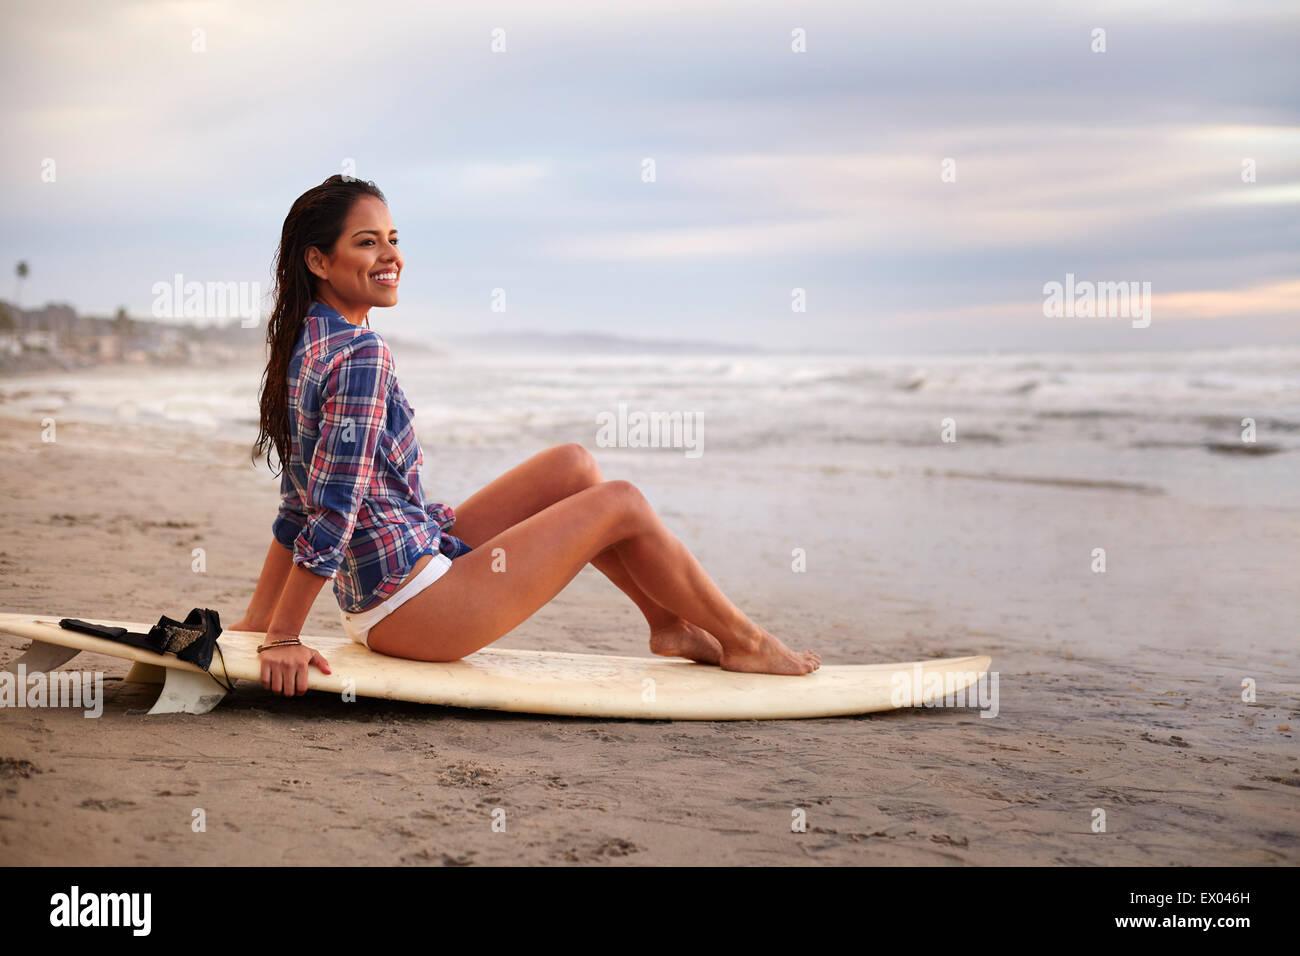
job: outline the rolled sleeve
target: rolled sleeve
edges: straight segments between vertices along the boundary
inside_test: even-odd
[[[294,541],[294,563],[320,576],[332,579],[336,574],[354,530],[359,510],[374,477],[376,452],[386,424],[387,402],[394,383],[393,362],[385,342],[375,334],[357,337],[354,344],[333,357],[323,381],[318,437],[307,471],[305,510],[306,523]]]
[[[426,512],[431,519],[437,522],[443,532],[449,530],[456,520],[455,512],[451,505],[440,503],[434,503],[426,505]]]
[[[285,549],[294,550],[295,540],[307,523],[307,514],[303,501],[291,479],[287,465],[282,472],[280,505],[272,527],[273,536]]]

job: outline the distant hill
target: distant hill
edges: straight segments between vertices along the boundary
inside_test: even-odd
[[[444,337],[441,341],[451,347],[471,351],[544,353],[623,354],[633,353],[678,354],[713,352],[759,354],[768,351],[758,347],[735,343],[699,340],[631,338],[596,332],[564,333],[550,333],[538,331],[518,331]]]

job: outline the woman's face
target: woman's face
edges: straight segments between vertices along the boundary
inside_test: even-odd
[[[371,307],[391,307],[398,303],[398,285],[403,259],[397,247],[398,239],[387,205],[376,197],[363,195],[351,207],[332,255],[326,256],[314,247],[308,249],[306,256],[308,267],[319,278],[316,297],[352,321],[359,323]]]

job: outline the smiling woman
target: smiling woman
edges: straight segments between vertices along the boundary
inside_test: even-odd
[[[671,534],[640,492],[626,481],[605,481],[589,451],[574,442],[541,451],[493,481],[458,507],[424,501],[420,471],[424,461],[388,345],[369,325],[369,309],[396,305],[403,260],[386,199],[373,183],[335,175],[297,199],[286,218],[276,262],[276,298],[267,333],[271,352],[263,382],[257,456],[274,447],[281,465],[281,503],[261,576],[246,614],[231,630],[266,631],[261,670],[264,687],[287,696],[305,693],[311,665],[329,673],[327,660],[297,637],[323,584],[332,578],[345,632],[355,641],[381,653],[416,660],[454,661],[500,638],[552,599],[588,562],[601,570],[647,617],[652,652],[744,671],[800,675],[816,670],[821,660],[811,651],[796,653],[750,620],[725,597],[678,538]]]

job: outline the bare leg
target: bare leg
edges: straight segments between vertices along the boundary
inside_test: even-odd
[[[454,563],[438,582],[416,595],[371,630],[370,647],[381,653],[412,659],[454,661],[486,646],[512,630],[553,598],[592,559],[614,546],[636,586],[651,600],[714,635],[722,646],[720,665],[725,669],[781,674],[806,674],[819,667],[819,658],[811,652],[796,653],[752,621],[726,599],[685,546],[670,533],[638,489],[627,481],[607,481],[570,495],[496,535]],[[505,559],[505,571],[493,570],[494,561]]]
[[[449,531],[475,548],[499,533],[568,496],[605,480],[591,452],[575,442],[544,449],[492,481],[454,509],[458,518]],[[652,600],[636,585],[618,551],[611,546],[590,561],[637,605],[650,628],[650,648],[653,653],[718,665],[723,647],[715,637]]]

